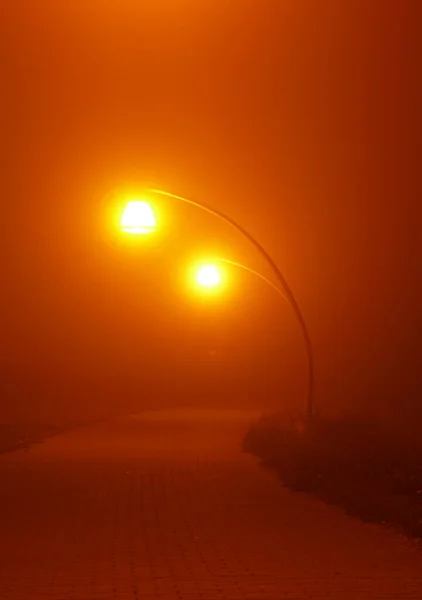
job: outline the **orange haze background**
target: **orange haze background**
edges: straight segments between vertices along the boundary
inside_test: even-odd
[[[316,402],[327,410],[355,406],[387,413],[420,414],[420,334],[421,217],[416,142],[420,140],[417,100],[419,3],[322,0],[202,0],[58,2],[16,0],[5,8],[1,25],[4,60],[2,172],[2,371],[4,411],[98,411],[189,403],[268,407],[302,406],[306,371],[300,334],[291,314],[269,287],[249,274],[232,271],[233,280],[226,294],[208,303],[185,286],[182,269],[200,256],[218,254],[268,273],[266,266],[243,239],[210,216],[167,200],[161,206],[165,228],[154,241],[129,243],[110,224],[110,199],[117,190],[144,182],[212,205],[234,217],[261,241],[276,260],[301,304],[314,345],[316,368]]]

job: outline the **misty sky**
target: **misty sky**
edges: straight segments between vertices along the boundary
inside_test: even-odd
[[[71,379],[94,376],[129,382],[146,376],[152,389],[163,384],[163,371],[172,381],[189,379],[189,388],[228,389],[242,395],[252,388],[258,393],[265,380],[263,395],[292,395],[300,401],[305,371],[300,335],[291,314],[263,284],[240,275],[233,295],[212,308],[185,296],[175,283],[175,273],[196,251],[217,252],[267,272],[259,258],[230,229],[195,211],[166,202],[165,211],[172,229],[160,247],[147,255],[141,247],[135,251],[111,235],[104,218],[110,191],[132,181],[147,181],[173,192],[201,200],[229,213],[253,233],[274,256],[302,306],[315,347],[318,401],[336,404],[400,398],[415,356],[411,348],[418,307],[411,294],[418,269],[415,251],[417,209],[414,197],[416,106],[416,3],[372,2],[365,0],[163,1],[75,2],[15,1],[1,22],[4,51],[3,132],[2,270],[3,370],[65,373]]]

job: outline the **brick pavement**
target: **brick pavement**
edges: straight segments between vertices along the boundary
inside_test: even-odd
[[[143,600],[157,598],[163,600],[353,600],[422,599],[422,552],[400,535],[372,525],[365,525],[308,496],[285,489],[271,472],[259,467],[253,458],[240,452],[238,445],[245,423],[238,413],[183,410],[147,413],[111,423],[76,429],[30,449],[0,457],[0,600]]]

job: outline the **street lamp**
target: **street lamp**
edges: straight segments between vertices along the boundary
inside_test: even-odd
[[[148,202],[136,200],[137,201],[130,201],[126,206],[121,218],[121,227],[126,233],[135,234],[147,234],[156,230],[156,221],[154,213]]]
[[[218,286],[221,282],[221,273],[219,269],[214,265],[210,264],[206,264],[201,266],[197,273],[196,279],[199,285],[206,288]]]
[[[298,322],[302,333],[306,351],[308,372],[308,387],[306,401],[306,415],[308,423],[312,420],[314,413],[314,401],[313,397],[314,379],[314,370],[312,346],[307,326],[298,303],[291,289],[277,265],[262,245],[243,227],[232,218],[221,211],[204,204],[159,189],[150,189],[146,191],[148,196],[153,195],[161,196],[188,204],[212,214],[230,225],[240,233],[254,246],[267,262],[280,285],[281,290],[271,282],[258,273],[238,263],[232,263],[254,273],[267,281],[281,293],[292,309]],[[150,205],[145,201],[129,202],[123,214],[121,222],[122,229],[130,233],[141,234],[155,230],[156,223],[154,213]],[[216,280],[216,275],[208,268],[200,279],[210,282]],[[136,211],[133,204],[137,206]]]
[[[248,272],[259,278],[275,290],[281,297],[284,301],[288,303],[288,299],[278,286],[276,285],[269,279],[257,271],[241,263],[231,260],[219,257],[215,259],[218,263],[222,263],[231,265],[235,267]],[[209,283],[208,286],[214,285],[218,285],[221,283],[222,279],[221,273],[218,268],[214,265],[207,264],[200,267],[197,272],[197,282],[201,285],[205,284],[201,281],[202,277],[201,276],[206,268],[206,272],[211,272],[208,270],[213,269],[219,273],[219,278],[217,281],[215,276],[214,279],[215,283]]]

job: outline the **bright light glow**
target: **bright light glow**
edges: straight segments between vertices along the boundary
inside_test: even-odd
[[[156,227],[156,221],[155,216],[151,207],[146,201],[132,201],[127,204],[121,219],[121,229],[127,233],[134,234],[146,234],[154,231]]]
[[[206,287],[215,287],[221,283],[221,275],[220,271],[216,266],[212,265],[204,265],[197,271],[197,281],[201,286]]]

